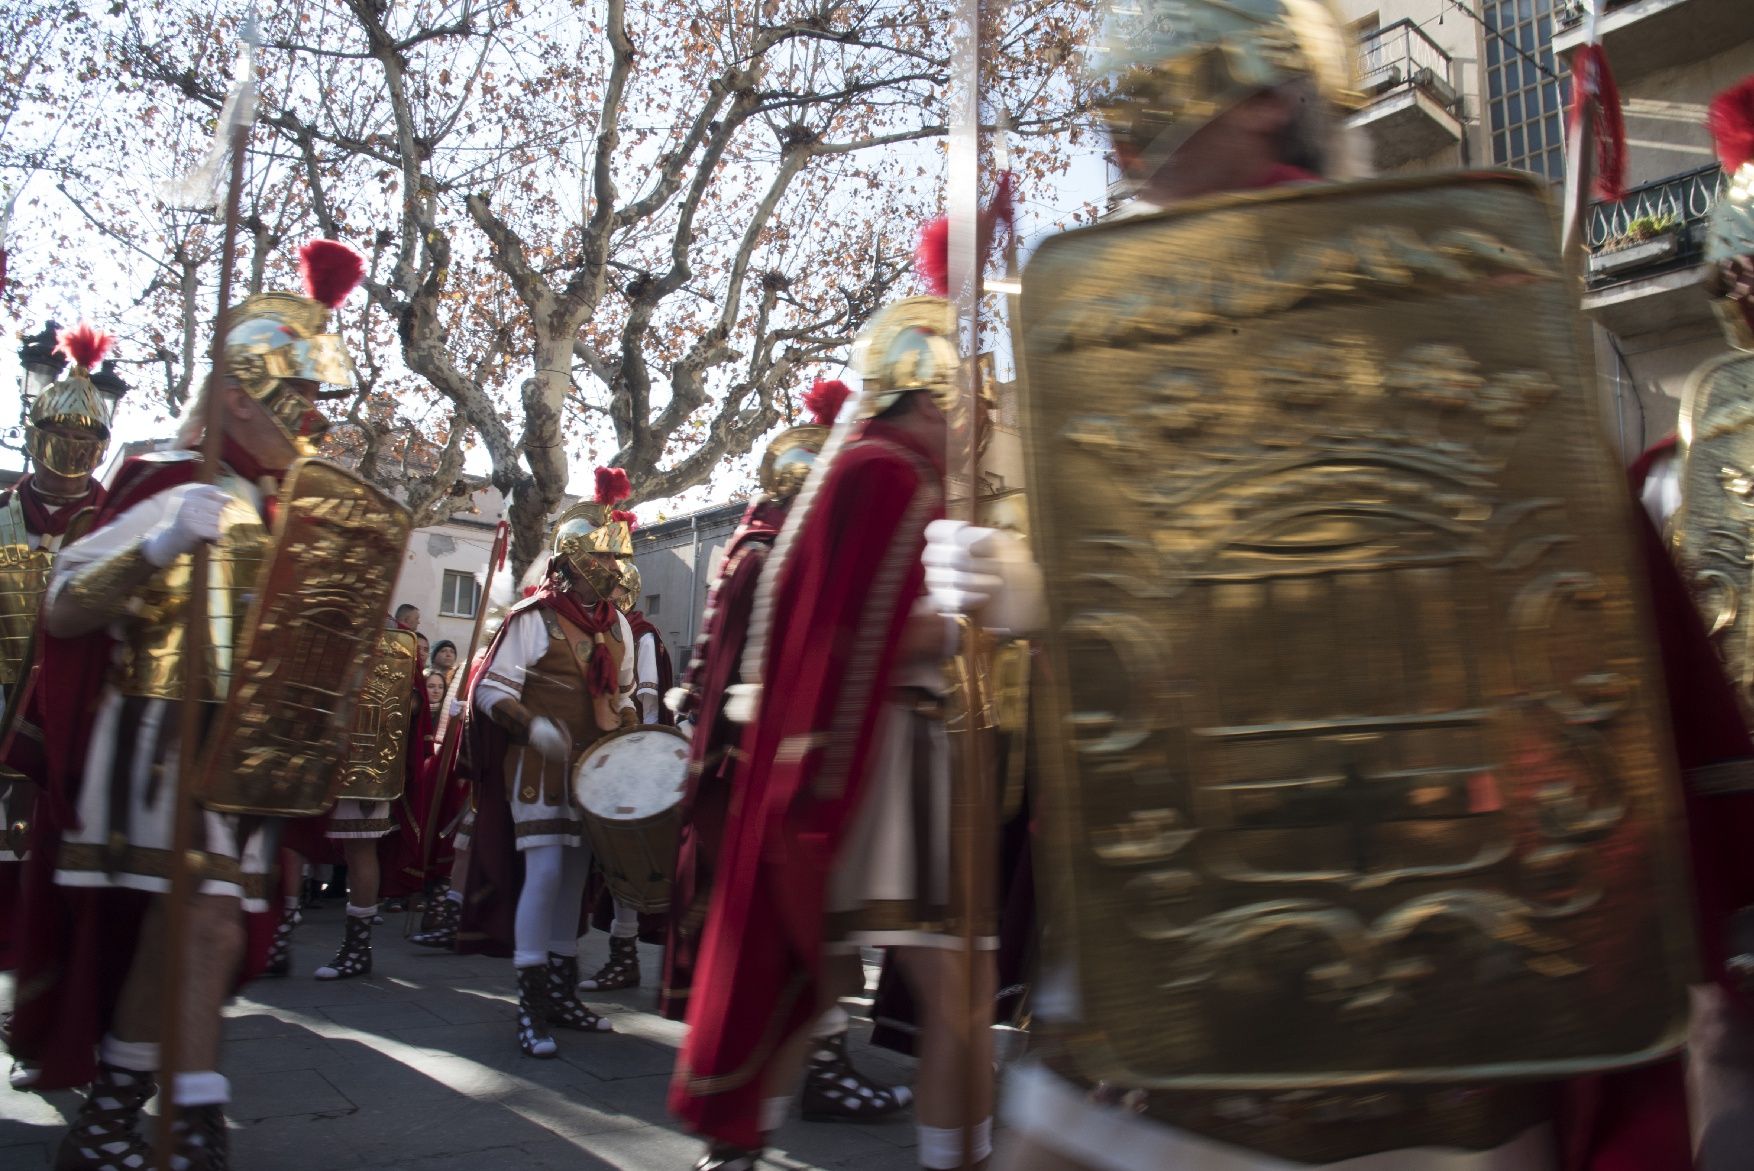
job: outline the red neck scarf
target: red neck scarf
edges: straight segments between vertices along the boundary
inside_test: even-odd
[[[29,532],[51,537],[63,535],[74,518],[85,508],[98,505],[101,498],[101,487],[93,480],[87,480],[87,490],[81,496],[68,502],[51,504],[36,492],[31,473],[25,473],[15,485],[13,491],[17,493]]]
[[[608,601],[600,601],[589,607],[570,589],[550,578],[531,597],[570,623],[593,636],[608,634],[617,624],[618,612]],[[619,683],[613,659],[605,641],[596,640],[592,652],[587,675],[588,689],[593,696],[606,696],[617,692]]]

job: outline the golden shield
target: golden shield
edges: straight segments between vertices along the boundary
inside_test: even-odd
[[[309,458],[296,463],[283,485],[269,553],[233,661],[230,691],[209,736],[196,791],[205,807],[223,812],[306,817],[323,812],[333,803],[349,756],[354,713],[411,530],[408,510],[342,468]]]
[[[1663,705],[1623,475],[1601,444],[1575,304],[1538,186],[1505,173],[1250,192],[1066,234],[1039,249],[1024,280],[1025,426],[1034,542],[1049,588],[1048,664],[1039,687],[1048,840],[1047,931],[1077,976],[1083,1013],[1068,1050],[1083,1074],[1129,1086],[1235,1090],[1556,1077],[1648,1061],[1680,1044],[1692,951]]]
[[[418,657],[418,644],[414,632],[400,629],[380,630],[375,651],[354,711],[349,753],[338,798],[352,798],[369,801],[392,801],[402,795],[406,780],[406,753]]]
[[[1682,505],[1672,523],[1675,548],[1695,600],[1734,687],[1744,718],[1754,723],[1754,627],[1746,613],[1754,554],[1754,355],[1728,354],[1701,367],[1691,378],[1683,394],[1681,425],[1682,449]]]

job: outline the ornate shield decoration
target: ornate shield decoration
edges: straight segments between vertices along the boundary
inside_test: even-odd
[[[1083,1073],[1131,1087],[1269,1090],[1368,1082],[1441,1083],[1559,1076],[1650,1060],[1680,1043],[1692,946],[1669,756],[1623,476],[1601,445],[1572,287],[1563,277],[1549,212],[1535,183],[1505,174],[1251,192],[1066,234],[1039,249],[1024,280],[1025,398],[1033,536],[1050,591],[1049,664],[1042,692],[1050,931],[1078,976],[1084,1019],[1069,1049]]]
[[[379,631],[376,649],[354,712],[349,752],[338,797],[374,801],[392,801],[401,795],[405,785],[407,739],[410,728],[412,692],[416,676],[418,645],[414,632],[400,629]]]
[[[284,481],[270,552],[232,661],[230,692],[209,734],[197,791],[204,805],[218,811],[281,816],[307,816],[323,812],[333,803],[349,754],[354,713],[412,526],[407,510],[340,467],[317,460],[300,460]]]
[[[1754,354],[1728,354],[1701,367],[1690,379],[1683,396],[1681,426],[1683,449],[1681,477],[1682,505],[1672,524],[1676,550],[1696,601],[1731,680],[1746,720],[1754,721],[1754,626],[1743,609],[1748,603],[1754,554]]]

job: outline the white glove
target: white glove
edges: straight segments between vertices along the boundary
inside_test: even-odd
[[[1021,537],[1004,530],[976,527],[960,521],[938,520],[927,526],[924,562],[932,604],[946,615],[967,614],[986,629],[1002,636],[1025,637],[1039,629],[1045,621],[1045,592],[1041,571]]]
[[[453,698],[449,700],[448,710],[448,714],[451,719],[456,719],[462,716],[464,709],[463,701],[459,698]]]
[[[142,543],[142,553],[155,567],[164,568],[181,555],[192,552],[199,544],[217,542],[220,536],[220,516],[230,497],[225,491],[214,485],[195,484],[176,490],[182,492],[175,513],[158,524],[147,534]]]
[[[531,723],[528,736],[529,743],[547,761],[566,761],[570,755],[572,743],[570,736],[558,722],[546,716],[536,716]]]
[[[694,733],[695,721],[691,718],[678,721],[674,728],[687,740],[691,741]]]

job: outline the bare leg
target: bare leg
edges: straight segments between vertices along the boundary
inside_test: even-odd
[[[940,1168],[960,1167],[960,1150],[953,1157],[935,1149],[934,1137],[960,1149],[960,1133],[965,1126],[985,1124],[989,1131],[993,1104],[993,1087],[990,1015],[997,982],[993,952],[975,952],[973,997],[966,994],[962,952],[940,948],[894,948],[892,954],[915,995],[921,1018],[918,1046],[919,1067],[916,1083],[916,1119],[921,1130],[922,1166]],[[976,1166],[981,1162],[983,1143],[976,1137]],[[944,1132],[957,1132],[953,1141]]]
[[[1754,1017],[1715,984],[1693,988],[1693,1009],[1688,1048],[1688,1076],[1698,1171],[1748,1171],[1754,1167]]]
[[[246,942],[241,906],[235,898],[221,895],[196,895],[191,902],[188,918],[186,977],[179,1017],[182,1063],[187,1070],[214,1070],[218,1065],[223,1000],[233,984]],[[152,899],[136,954],[119,1001],[114,1027],[115,1037],[128,1042],[161,1042],[162,1020],[162,979],[166,950],[166,895]]]
[[[1030,1137],[1011,1134],[1000,1144],[993,1160],[993,1171],[1094,1171],[1087,1165],[1065,1157],[1039,1144]]]
[[[344,839],[342,845],[348,873],[348,903],[355,908],[377,907],[379,899],[380,882],[379,843],[378,839]]]
[[[458,902],[466,886],[470,853],[469,849],[457,849],[454,853],[454,861],[450,873],[449,880],[450,892],[457,892]]]

